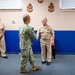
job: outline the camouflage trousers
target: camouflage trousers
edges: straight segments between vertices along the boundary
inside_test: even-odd
[[[22,49],[21,52],[21,58],[20,69],[25,69],[26,66],[29,61],[31,65],[33,68],[35,65],[35,60],[34,55],[32,49]]]

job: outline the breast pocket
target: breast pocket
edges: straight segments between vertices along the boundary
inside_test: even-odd
[[[50,34],[50,31],[48,30],[45,32],[48,34]]]
[[[40,31],[40,34],[43,34],[44,32],[44,30],[42,28]]]
[[[48,27],[46,31],[49,35],[50,33],[50,29]]]

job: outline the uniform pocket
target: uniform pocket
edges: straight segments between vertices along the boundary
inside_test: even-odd
[[[46,31],[47,34],[50,34],[50,31]]]

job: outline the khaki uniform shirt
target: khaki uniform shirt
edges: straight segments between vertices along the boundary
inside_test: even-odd
[[[49,42],[50,44],[51,38],[51,37],[54,33],[53,29],[48,25],[46,26],[44,26],[40,27],[38,31],[37,36],[40,35],[41,37],[41,41],[40,39],[41,43],[48,43]]]
[[[3,23],[1,21],[0,24],[0,37],[1,37],[5,34],[3,32],[5,31],[5,27]]]

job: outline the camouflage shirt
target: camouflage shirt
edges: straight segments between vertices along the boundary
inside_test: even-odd
[[[31,43],[32,45],[31,39],[34,38],[36,39],[36,34],[35,36],[33,28],[26,24],[24,24],[20,26],[19,29],[20,42],[20,49],[27,49],[31,48]]]

